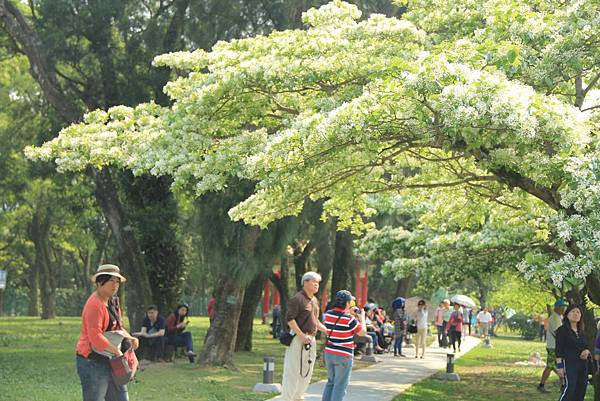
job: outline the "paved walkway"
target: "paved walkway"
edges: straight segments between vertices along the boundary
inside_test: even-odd
[[[391,354],[376,355],[380,362],[366,368],[358,370],[352,372],[350,383],[345,401],[389,401],[412,385],[446,367],[446,358],[447,350],[438,348],[436,342],[435,346],[428,348],[424,359],[414,359],[414,348],[408,348],[404,349],[407,358],[395,357]],[[305,401],[320,401],[326,381],[321,381],[310,385],[305,397]],[[474,337],[468,337],[462,342],[461,353],[456,356],[459,357],[479,344],[480,340]],[[281,397],[275,397],[269,401],[280,401]]]

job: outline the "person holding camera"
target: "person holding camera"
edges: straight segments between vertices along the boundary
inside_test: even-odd
[[[328,333],[324,355],[327,371],[327,382],[322,397],[322,401],[342,401],[345,396],[353,364],[354,344],[354,335],[364,336],[366,333],[365,312],[359,308],[350,306],[353,297],[349,291],[341,290],[336,293],[333,308],[325,313],[324,320]]]
[[[310,382],[316,357],[316,342],[315,337],[318,329],[327,334],[327,329],[319,319],[319,304],[315,296],[319,288],[321,277],[318,273],[310,271],[304,274],[301,280],[302,290],[289,299],[287,306],[286,319],[288,325],[294,336],[285,353],[282,383],[282,399],[286,401],[293,401],[302,400]]]

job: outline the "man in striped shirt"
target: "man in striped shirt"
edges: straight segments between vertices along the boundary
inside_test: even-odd
[[[362,336],[366,335],[365,315],[364,310],[357,308],[350,309],[350,303],[353,297],[349,291],[341,290],[336,293],[333,308],[324,314],[324,323],[328,331],[328,335],[324,355],[327,371],[328,380],[322,397],[322,401],[342,401],[345,396],[353,363],[353,351],[355,346],[353,338],[357,334]]]

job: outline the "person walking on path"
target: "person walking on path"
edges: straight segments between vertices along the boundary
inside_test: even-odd
[[[287,348],[285,352],[282,385],[282,399],[286,401],[304,400],[304,394],[311,380],[317,350],[315,336],[318,330],[327,333],[327,329],[319,320],[319,304],[315,296],[318,291],[321,277],[318,273],[308,272],[303,275],[301,282],[303,289],[289,299],[287,307],[286,320],[290,329],[295,335],[291,343]]]
[[[328,332],[324,354],[325,363],[327,368],[327,380],[321,401],[342,401],[345,396],[353,364],[354,335],[364,336],[366,334],[365,311],[355,307],[350,310],[350,304],[352,300],[352,294],[346,290],[341,290],[336,293],[333,308],[325,313],[324,322]]]
[[[554,309],[548,319],[548,326],[546,336],[546,345],[547,355],[546,366],[542,374],[541,380],[537,388],[541,393],[546,393],[549,391],[545,388],[545,384],[551,372],[553,371],[557,374],[556,365],[556,354],[555,350],[556,346],[556,332],[562,324],[562,316],[565,310],[565,304],[563,300],[559,299],[554,304]],[[561,387],[562,385],[562,378],[561,380]]]
[[[421,358],[423,358],[425,353],[427,332],[428,330],[428,312],[425,300],[419,300],[417,307],[418,307],[415,318],[416,321],[417,331],[415,339],[415,358],[418,358],[419,354],[419,350],[421,347]]]
[[[444,334],[444,328],[443,324],[444,320],[443,321],[444,303],[442,302],[441,301],[435,311],[435,323],[437,331],[437,335],[438,345],[441,349],[443,345],[442,341]]]
[[[447,334],[448,332],[448,324],[452,311],[450,308],[450,302],[448,299],[444,299],[443,304],[444,304],[444,308],[442,312],[442,316],[443,320],[442,324],[443,328],[442,346],[443,348],[447,348],[449,343]]]
[[[451,344],[454,352],[456,353],[457,349],[455,344],[458,343],[458,352],[460,352],[461,343],[461,339],[463,320],[463,315],[460,304],[454,303],[454,310],[451,314],[446,327],[446,334],[449,335]]]
[[[405,310],[405,306],[403,302],[394,311],[394,356],[406,357],[402,352],[402,344],[407,333],[407,320]]]
[[[463,327],[462,338],[466,338],[466,336],[470,335],[471,330],[470,323],[471,309],[466,307],[463,307]]]
[[[558,375],[564,379],[564,384],[559,401],[584,401],[588,380],[588,359],[591,358],[591,354],[584,331],[583,317],[583,312],[580,306],[571,304],[566,310],[563,323],[556,332],[556,366]]]
[[[487,307],[484,307],[477,315],[477,323],[479,327],[479,333],[482,338],[485,339],[489,337],[489,331],[492,320],[492,316]]]
[[[117,296],[120,285],[127,280],[121,274],[118,266],[110,264],[100,265],[91,280],[96,284],[96,289],[88,298],[83,308],[82,315],[81,333],[76,346],[76,365],[82,388],[83,401],[129,401],[127,385],[117,385],[112,378],[112,372],[109,357],[102,354],[111,354],[115,356],[123,355],[120,347],[113,345],[105,335],[106,332],[119,330],[119,334],[125,339],[129,340],[131,348],[135,351],[139,344],[138,339],[130,335],[122,326],[122,317]]]

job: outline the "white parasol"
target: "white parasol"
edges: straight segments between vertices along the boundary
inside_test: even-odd
[[[469,297],[468,296],[459,294],[460,295],[454,295],[450,300],[454,303],[474,309],[477,307],[476,303]]]

